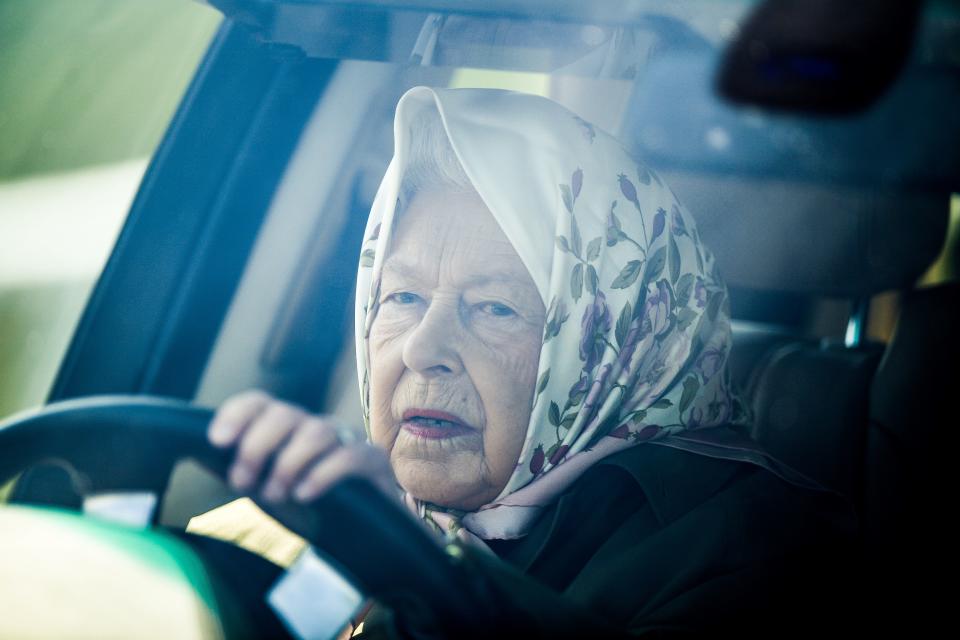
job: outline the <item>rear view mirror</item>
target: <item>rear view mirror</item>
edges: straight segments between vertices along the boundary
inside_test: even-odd
[[[894,81],[911,51],[923,0],[769,0],[762,3],[744,23],[737,37],[728,48],[718,77],[720,94],[735,102],[767,107],[820,113],[839,114],[861,111],[874,102]]]

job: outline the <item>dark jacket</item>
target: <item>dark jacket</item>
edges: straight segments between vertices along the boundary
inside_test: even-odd
[[[527,536],[515,541],[490,541],[497,556],[467,550],[471,570],[481,572],[512,610],[518,626],[526,637],[599,637],[629,635],[656,637],[694,632],[727,632],[752,635],[772,635],[822,629],[847,611],[856,522],[848,503],[834,494],[797,488],[763,468],[747,463],[706,457],[654,444],[635,447],[602,460],[582,476],[554,505],[546,509]],[[376,606],[365,619],[362,637],[403,637],[403,613]]]

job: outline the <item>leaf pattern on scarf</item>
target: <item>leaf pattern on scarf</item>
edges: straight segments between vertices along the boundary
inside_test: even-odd
[[[559,184],[562,200],[569,215],[569,238],[563,234],[556,237],[556,246],[562,252],[570,255],[577,260],[571,271],[569,285],[570,295],[574,303],[579,302],[585,291],[595,297],[599,290],[599,275],[593,263],[600,257],[603,236],[597,236],[590,240],[584,250],[582,237],[574,210],[578,198],[582,190],[584,177],[582,169],[577,167],[572,174],[569,185],[564,183]]]
[[[641,164],[613,175],[601,228],[587,223],[578,215],[582,193],[603,194],[602,177],[589,175],[580,165],[573,169],[569,181],[559,183],[567,226],[555,239],[555,264],[570,264],[567,291],[555,291],[548,312],[541,361],[549,359],[550,382],[537,388],[537,396],[552,396],[541,419],[545,425],[541,431],[531,424],[531,433],[540,433],[540,437],[528,439],[525,450],[531,452],[528,463],[517,468],[537,469],[533,476],[542,476],[575,454],[588,451],[604,437],[631,443],[645,442],[690,428],[700,428],[729,421],[733,415],[734,397],[722,382],[729,341],[729,320],[722,312],[727,290],[716,275],[711,256],[700,245],[693,223],[653,171]],[[581,308],[577,352],[580,371],[562,387],[563,376],[557,377],[554,350],[546,350],[546,342],[560,334],[558,312],[562,305],[562,318]],[[632,205],[633,212],[627,218],[618,213],[618,203],[624,200]],[[685,360],[678,362],[667,354],[680,352]],[[583,236],[591,238],[584,248]],[[600,263],[601,252],[609,258]],[[691,371],[680,379],[681,371]]]

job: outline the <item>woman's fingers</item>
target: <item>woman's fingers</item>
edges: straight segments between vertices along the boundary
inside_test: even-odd
[[[310,416],[301,422],[297,430],[275,460],[270,476],[263,490],[263,497],[270,501],[280,501],[286,499],[288,491],[311,463],[340,445],[336,425],[332,420],[314,416]]]
[[[311,502],[344,478],[361,476],[365,477],[378,487],[387,495],[396,498],[396,486],[386,453],[377,447],[364,443],[358,443],[353,445],[337,448],[313,466],[296,486],[293,493],[295,500],[302,502]]]
[[[247,490],[253,487],[260,475],[267,461],[284,443],[306,418],[306,413],[297,407],[274,400],[261,412],[246,430],[239,444],[235,460],[229,474],[230,483],[239,490]]]
[[[235,395],[226,400],[217,410],[207,432],[208,440],[216,447],[228,447],[234,445],[240,438],[256,417],[269,405],[273,398],[261,390],[249,390]]]
[[[231,485],[242,492],[252,490],[270,460],[274,459],[270,473],[260,494],[269,501],[281,501],[287,498],[293,487],[296,500],[310,502],[346,476],[365,476],[389,495],[395,495],[396,485],[386,452],[365,443],[344,442],[339,435],[340,429],[335,419],[311,415],[296,406],[279,401],[262,391],[252,390],[232,396],[219,408],[208,430],[208,437],[212,444],[222,447],[237,446],[237,454],[227,476]]]

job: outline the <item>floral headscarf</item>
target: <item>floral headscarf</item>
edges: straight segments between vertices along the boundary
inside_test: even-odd
[[[702,246],[694,221],[655,172],[633,158],[612,137],[549,99],[504,90],[413,88],[400,98],[395,117],[395,154],[373,204],[366,231],[358,279],[356,321],[358,366],[365,417],[369,431],[368,335],[375,312],[381,263],[390,237],[408,144],[409,124],[422,109],[436,109],[462,168],[528,269],[547,310],[531,417],[519,460],[502,493],[493,502],[454,519],[480,538],[515,538],[524,535],[538,514],[598,460],[627,448],[647,443],[671,446],[711,456],[752,461],[804,485],[810,482],[771,460],[749,442],[714,435],[712,427],[744,421],[744,408],[731,390],[726,362],[731,343],[728,297],[710,252]],[[438,522],[437,512],[418,504],[421,515]]]

